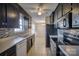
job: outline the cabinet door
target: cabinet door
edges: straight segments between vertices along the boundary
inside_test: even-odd
[[[18,43],[16,48],[17,48],[16,52],[17,50],[17,54],[15,55],[20,56],[26,56],[27,54],[26,48],[27,50],[26,45],[26,40],[24,40]]]
[[[63,3],[63,15],[64,15],[70,11],[71,11],[71,4],[69,3]]]
[[[57,9],[58,14],[58,18],[62,17],[62,4],[59,4],[58,8]]]
[[[6,26],[6,20],[5,15],[6,17],[5,10],[5,4],[0,4],[0,28],[5,28]]]
[[[30,36],[27,40],[27,54],[32,46],[32,38]]]
[[[7,27],[10,28],[18,28],[19,26],[19,13],[17,8],[16,8],[15,4],[6,4],[7,10],[6,8],[7,20]]]
[[[54,13],[52,13],[50,17],[50,24],[53,24],[54,22]]]
[[[54,20],[56,23],[57,19],[57,9],[54,14]]]
[[[54,14],[54,21],[56,29],[57,27],[57,23],[56,23],[58,19],[57,18],[57,9]]]
[[[46,19],[46,24],[50,24],[50,15],[49,17],[46,17],[45,21]]]
[[[79,27],[79,4],[75,3],[73,4],[72,5],[72,27]]]

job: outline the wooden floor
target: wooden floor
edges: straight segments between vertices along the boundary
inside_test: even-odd
[[[30,50],[28,54],[28,56],[45,56],[52,55],[50,53],[50,49],[48,48],[46,48],[46,44],[45,33],[45,24],[36,24],[36,27],[35,32],[36,30],[35,37],[35,43]]]

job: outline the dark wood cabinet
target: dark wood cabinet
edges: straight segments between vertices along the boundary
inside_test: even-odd
[[[69,12],[71,11],[71,3],[63,3],[63,15],[64,15]]]
[[[48,17],[46,17],[45,22],[46,20],[46,24],[54,24],[54,14],[53,13]]]
[[[62,18],[62,4],[59,4],[57,9],[57,13],[58,17],[57,16],[58,20],[61,16]]]
[[[0,52],[0,56],[16,56],[16,45],[15,45],[10,48],[1,53]]]
[[[64,17],[66,18],[67,19],[69,17],[70,19],[69,18],[69,23],[67,25],[69,25],[69,28],[75,28],[73,29],[78,28],[79,28],[79,3],[65,3],[61,4],[58,4],[58,5],[54,12],[54,22],[56,27],[61,25],[59,25],[59,23],[56,22],[58,21],[59,22],[60,19]],[[65,25],[63,26],[66,26],[66,24],[65,20],[63,18],[64,21],[62,23],[65,23],[62,25],[61,26]],[[65,17],[65,16],[70,13],[71,15],[72,16]],[[61,24],[61,21],[60,23]]]
[[[75,28],[79,28],[79,4],[77,3],[73,3],[72,6],[72,27]]]
[[[19,15],[18,8],[15,8],[17,7],[13,4],[6,4],[6,8],[7,6],[6,10],[7,14],[6,12],[7,16],[7,27],[10,28],[18,28],[19,26]]]
[[[54,20],[56,23],[57,19],[57,9],[54,13]]]
[[[5,15],[6,17],[5,10],[5,6],[6,8],[5,4],[0,4],[0,26],[1,28],[5,28],[6,26],[6,20],[7,22]]]
[[[54,21],[56,29],[57,27],[57,23],[56,23],[58,19],[56,18],[58,17],[57,14],[57,10],[55,10],[54,15]]]
[[[72,28],[72,13],[67,13],[67,14],[60,18],[59,22],[57,22],[57,28],[62,29],[68,29]]]
[[[54,24],[54,11],[50,16],[50,24]]]
[[[18,9],[17,9],[15,4],[9,4],[11,3],[7,4],[9,3],[4,3],[0,4],[0,28],[19,28],[19,14]]]

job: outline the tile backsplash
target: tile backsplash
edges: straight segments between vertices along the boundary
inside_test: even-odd
[[[0,38],[6,37],[11,35],[13,32],[13,30],[8,28],[9,29],[5,28],[0,28]]]
[[[15,30],[12,28],[0,28],[0,38],[2,38],[11,36],[22,35],[25,33],[29,32],[28,31],[24,32],[19,32],[21,33],[17,32],[19,33],[13,31]]]

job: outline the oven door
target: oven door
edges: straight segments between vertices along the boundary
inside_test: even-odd
[[[79,45],[79,38],[73,37],[74,36],[70,37],[66,35],[64,35],[64,40],[63,41],[65,45]]]

